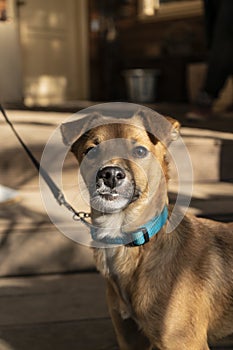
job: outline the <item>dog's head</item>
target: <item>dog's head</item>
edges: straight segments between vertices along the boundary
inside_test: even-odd
[[[70,145],[72,151],[75,155],[79,163],[81,172],[90,194],[90,198],[92,210],[103,213],[111,213],[128,210],[130,208],[143,206],[145,202],[149,203],[149,198],[156,196],[157,192],[158,212],[162,209],[165,203],[166,197],[167,165],[166,158],[166,149],[172,140],[177,138],[179,131],[179,123],[173,119],[169,118],[165,118],[154,112],[142,109],[129,118],[119,117],[121,118],[110,118],[97,113],[90,114],[80,120],[66,123],[61,126],[64,143]]]

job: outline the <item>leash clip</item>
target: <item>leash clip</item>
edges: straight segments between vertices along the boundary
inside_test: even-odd
[[[62,192],[61,191],[56,199],[58,203],[60,206],[65,205],[66,201]]]
[[[90,213],[82,212],[75,212],[73,216],[73,220],[76,221],[82,221],[90,217]]]
[[[75,210],[66,200],[64,194],[61,192],[60,192],[56,199],[60,206],[64,205],[67,209],[73,213],[73,220],[76,221],[80,221],[84,222],[85,220],[86,219],[90,217],[90,213],[82,212],[84,211],[76,212]]]

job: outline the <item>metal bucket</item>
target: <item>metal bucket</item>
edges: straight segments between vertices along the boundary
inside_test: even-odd
[[[158,75],[159,75],[159,71],[154,69],[130,69],[123,72],[125,78],[126,84],[127,89],[128,99],[133,102],[152,102],[156,99]]]

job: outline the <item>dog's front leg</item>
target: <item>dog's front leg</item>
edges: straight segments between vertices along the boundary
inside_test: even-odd
[[[120,305],[121,302],[118,295],[110,283],[108,283],[107,288],[107,298],[110,315],[112,319],[113,324],[116,334],[119,347],[120,350],[151,350],[152,348],[150,342],[143,333],[139,330],[138,326],[134,320],[123,313],[122,316],[122,311]]]

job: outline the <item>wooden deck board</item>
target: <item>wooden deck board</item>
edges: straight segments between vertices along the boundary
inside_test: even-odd
[[[114,333],[107,309],[105,298],[105,282],[99,274],[95,273],[81,273],[77,274],[38,276],[28,277],[6,278],[0,278],[0,350],[74,350],[99,350],[116,349],[116,344]]]
[[[99,274],[95,273],[85,274],[57,275],[33,277],[21,278],[4,278],[0,280],[0,326],[13,326],[26,324],[70,321],[103,318],[108,317],[108,313],[105,298],[105,282]]]
[[[109,316],[105,299],[105,283],[103,278],[97,273],[79,273],[75,274],[38,276],[10,278],[0,278],[0,350],[96,350],[116,350],[117,346],[112,324]],[[233,338],[222,341],[219,346],[212,347],[213,350],[233,350]]]
[[[0,339],[0,349],[3,350],[113,350],[117,349],[114,333],[111,322],[109,318],[102,318],[97,319],[92,319],[80,321],[36,324],[20,326],[4,327],[0,329],[0,337],[2,340],[2,345]]]

